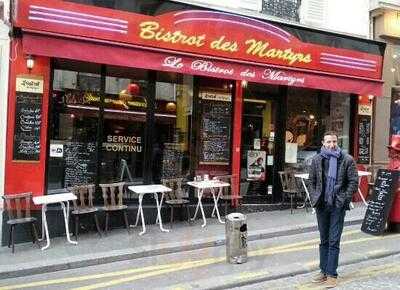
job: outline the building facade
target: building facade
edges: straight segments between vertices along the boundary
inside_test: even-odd
[[[385,47],[383,43],[255,17],[172,1],[114,1],[112,5],[100,1],[80,0],[62,1],[18,0],[14,14],[8,100],[5,192],[9,194],[26,191],[39,195],[56,193],[74,185],[122,181],[138,184],[160,183],[163,179],[179,177],[190,179],[198,175],[233,175],[232,194],[260,200],[265,203],[278,203],[282,199],[278,172],[289,166],[298,167],[319,150],[322,133],[329,128],[338,131],[341,147],[356,156],[359,163],[370,163],[370,129],[371,123],[370,96],[380,96],[382,90],[381,69]],[[126,193],[126,202],[136,202]]]
[[[385,56],[385,60],[383,68],[384,89],[383,98],[378,98],[376,101],[374,144],[374,163],[388,163],[388,153],[386,144],[389,143],[390,135],[396,134],[400,134],[399,126],[397,125],[399,116],[398,107],[399,92],[398,88],[400,84],[399,79],[400,68],[398,58],[400,54],[400,31],[397,22],[400,10],[400,6],[398,1],[371,1],[371,13],[370,11],[372,34],[374,39],[386,42],[387,46]]]

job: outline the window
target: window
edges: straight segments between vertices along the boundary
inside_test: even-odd
[[[50,128],[50,141],[48,169],[48,190],[73,186],[74,184],[94,183],[97,175],[97,141],[99,114],[99,99],[95,99],[100,89],[100,65],[91,64],[59,60],[54,61],[53,90],[51,97],[51,105],[49,126]]]

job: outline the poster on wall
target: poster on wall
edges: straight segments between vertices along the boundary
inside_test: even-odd
[[[40,143],[40,138],[42,118],[42,108],[43,86],[44,82],[42,76],[22,75],[18,75],[16,79],[15,116],[15,123],[13,143],[13,160],[30,161],[35,162],[39,160],[41,148]]]
[[[265,181],[266,175],[265,171],[266,161],[266,151],[250,150],[248,151],[247,152],[247,178],[252,180]]]
[[[199,95],[201,109],[200,128],[200,144],[199,148],[200,164],[219,165],[229,165],[230,160],[231,120],[232,105],[231,100],[231,95],[226,93],[206,91],[201,91]]]

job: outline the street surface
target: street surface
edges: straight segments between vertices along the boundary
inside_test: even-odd
[[[316,271],[318,264],[318,232],[314,232],[249,242],[249,262],[239,265],[233,265],[225,263],[225,247],[215,247],[198,250],[144,258],[120,262],[11,279],[0,280],[0,289],[80,289],[84,290],[95,289],[169,289],[173,290],[230,288],[241,289],[321,289],[309,283],[311,273]],[[345,227],[342,242],[341,265],[359,261],[361,264],[353,264],[339,267],[339,274],[343,283],[342,289],[399,289],[400,266],[397,262],[399,258],[391,256],[383,259],[371,259],[384,256],[391,251],[399,252],[400,234],[394,234],[378,237],[364,234],[360,230],[360,225]],[[261,282],[257,284],[249,284],[256,281]]]
[[[400,255],[395,255],[384,258],[371,260],[359,263],[348,265],[341,267],[342,276],[339,279],[338,287],[334,288],[339,290],[342,289],[354,290],[363,289],[371,289],[375,290],[382,289],[400,289]],[[312,274],[306,274],[288,278],[264,282],[233,289],[250,290],[264,289],[283,290],[295,289],[299,290],[324,289],[323,284],[317,285],[310,282],[314,273]]]

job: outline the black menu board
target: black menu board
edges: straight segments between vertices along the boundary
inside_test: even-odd
[[[164,146],[162,162],[162,178],[166,179],[182,177],[183,173],[183,164],[184,152],[182,149],[183,144],[179,143],[164,143]]]
[[[370,160],[370,146],[371,138],[370,134],[371,130],[371,117],[369,116],[359,116],[358,129],[358,163],[363,164],[369,164]]]
[[[93,183],[95,181],[96,171],[96,143],[92,142],[87,143],[77,142],[67,142],[64,146],[65,173],[64,180],[64,186],[68,187],[76,185]]]
[[[375,182],[373,195],[371,200],[369,201],[368,206],[363,222],[361,229],[363,232],[368,233],[374,235],[379,235],[383,233],[385,229],[385,225],[391,208],[398,185],[400,173],[399,171],[389,170],[380,169],[377,174],[377,177]]]
[[[230,145],[231,116],[232,106],[229,95],[214,93],[205,93],[200,94],[201,98],[200,145],[199,148],[200,164],[228,165],[230,160]]]
[[[40,154],[40,137],[42,117],[41,111],[42,105],[42,93],[21,92],[17,91],[16,94],[15,121],[13,152],[13,160],[17,160],[38,161]]]

